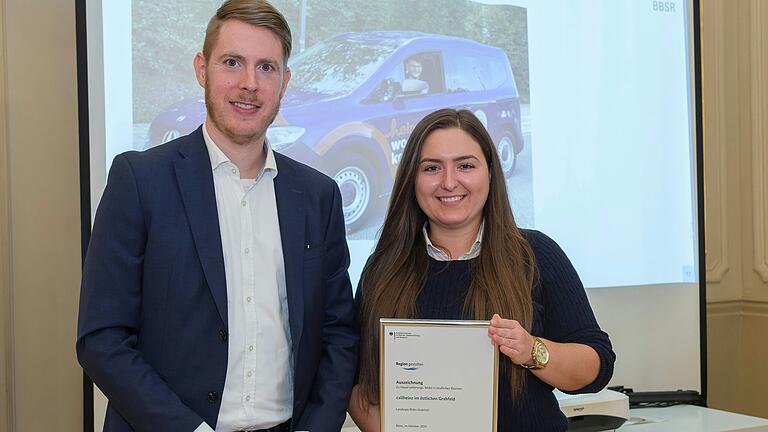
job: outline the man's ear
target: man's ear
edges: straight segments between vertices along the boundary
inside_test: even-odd
[[[283,83],[280,98],[282,98],[284,94],[290,80],[291,76],[291,70],[287,65],[283,76]]]
[[[195,72],[196,77],[198,82],[201,87],[205,88],[206,80],[206,61],[202,53],[198,52],[195,56],[193,61],[193,65]]]

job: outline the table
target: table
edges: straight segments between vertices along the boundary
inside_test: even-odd
[[[747,431],[751,432],[764,431],[768,432],[768,420],[714,409],[690,405],[679,405],[663,408],[643,408],[630,410],[631,419],[617,431],[630,432],[654,432],[689,431],[696,432]],[[635,423],[640,418],[641,422]]]
[[[621,432],[723,432],[727,431],[768,432],[768,419],[754,417],[708,408],[690,405],[678,405],[664,408],[643,408],[630,410],[631,420],[617,430]],[[341,432],[360,432],[354,424],[348,417]]]

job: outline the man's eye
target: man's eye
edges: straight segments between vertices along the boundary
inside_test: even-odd
[[[237,60],[233,59],[226,59],[224,62],[225,65],[230,67],[234,67],[238,65],[238,64]]]
[[[263,64],[259,66],[259,69],[264,72],[270,72],[275,70],[274,66],[270,64]]]

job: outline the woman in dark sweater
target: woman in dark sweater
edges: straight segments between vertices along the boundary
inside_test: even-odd
[[[414,129],[405,148],[393,187],[391,200],[378,243],[363,271],[357,295],[361,333],[359,380],[353,391],[348,412],[364,432],[379,430],[379,351],[378,331],[380,318],[465,319],[491,320],[487,333],[502,353],[498,398],[498,431],[564,431],[568,425],[552,392],[553,388],[575,393],[599,391],[612,377],[615,358],[608,336],[598,326],[580,281],[568,258],[554,241],[541,232],[517,229],[508,201],[505,180],[493,142],[479,120],[470,111],[445,109],[429,114]]]

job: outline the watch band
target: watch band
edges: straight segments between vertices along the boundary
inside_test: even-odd
[[[534,342],[531,349],[531,360],[533,361],[533,365],[526,364],[524,363],[519,365],[524,368],[534,370],[543,369],[546,365],[546,363],[542,364],[538,359],[536,353],[538,346],[543,345],[546,350],[546,345],[544,345],[540,338],[536,337],[532,337],[534,338]]]

